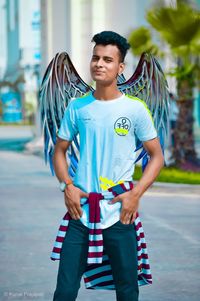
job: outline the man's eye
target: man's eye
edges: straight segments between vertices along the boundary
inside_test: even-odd
[[[112,60],[110,59],[105,59],[106,62],[112,62]]]

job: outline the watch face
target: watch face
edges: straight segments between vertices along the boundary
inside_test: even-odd
[[[61,182],[60,185],[60,189],[63,193],[65,190],[66,186],[67,186],[65,182]]]

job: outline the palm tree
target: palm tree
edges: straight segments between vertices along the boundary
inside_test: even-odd
[[[155,55],[164,55],[159,51],[160,47],[152,42],[152,30],[155,30],[159,35],[160,41],[165,42],[169,47],[171,53],[175,58],[177,62],[177,67],[173,70],[171,70],[170,75],[175,76],[177,80],[177,90],[178,98],[177,103],[179,108],[179,112],[176,126],[174,134],[175,136],[175,145],[173,149],[173,155],[175,162],[175,164],[182,167],[189,164],[190,168],[195,165],[199,164],[195,148],[193,128],[193,110],[194,102],[193,91],[195,86],[199,85],[200,77],[200,62],[199,58],[200,48],[200,12],[196,10],[189,5],[185,4],[181,1],[177,1],[177,5],[174,7],[169,7],[158,5],[147,12],[146,19],[151,26],[150,28],[142,27],[135,30],[131,33],[129,41],[131,45],[132,52],[137,55],[142,51],[151,52]]]

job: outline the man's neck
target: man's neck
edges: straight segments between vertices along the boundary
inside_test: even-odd
[[[96,84],[96,89],[94,93],[94,97],[99,100],[105,100],[103,101],[115,99],[121,96],[122,94],[118,89],[116,85],[114,86],[104,86]]]

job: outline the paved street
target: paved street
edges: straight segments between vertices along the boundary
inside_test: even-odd
[[[20,152],[10,152],[3,149],[0,153],[0,202],[1,206],[0,217],[0,301],[11,300],[15,301],[24,300],[51,301],[56,281],[58,262],[54,262],[49,259],[50,253],[58,227],[60,221],[65,212],[65,208],[62,193],[58,191],[56,178],[51,176],[48,168],[40,157]],[[178,185],[163,185],[152,186],[141,200],[141,215],[148,245],[150,259],[153,277],[153,285],[140,288],[140,301],[198,301],[200,294],[200,237],[199,233],[200,227],[200,186]],[[85,290],[83,284],[79,293],[78,301],[115,301],[114,292]]]

